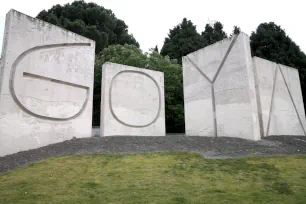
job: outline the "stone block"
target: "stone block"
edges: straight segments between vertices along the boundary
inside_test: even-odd
[[[101,136],[129,135],[138,136],[165,136],[165,117],[164,94],[164,74],[161,72],[144,69],[123,65],[111,63],[105,63],[102,68],[101,113]]]
[[[256,140],[260,139],[258,112],[252,61],[248,36],[241,32],[240,34],[226,39],[189,54],[183,58],[184,104],[185,102],[185,119],[186,135],[193,136],[216,136],[237,137],[247,139]]]
[[[92,123],[92,107],[95,42],[86,38],[37,19],[28,16],[14,10],[11,10],[6,17],[6,21],[0,72],[0,156],[40,147],[74,138],[91,137]]]
[[[256,87],[261,131],[261,136],[282,135],[305,135],[305,128],[306,126],[304,106],[298,70],[290,67],[279,64],[263,59],[254,56],[253,60],[255,77],[257,83]]]

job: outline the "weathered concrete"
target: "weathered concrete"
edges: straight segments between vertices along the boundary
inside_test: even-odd
[[[2,56],[3,67],[0,74],[0,156],[14,153],[25,150],[36,148],[50,144],[59,142],[73,138],[90,137],[92,128],[92,108],[94,57],[95,42],[42,21],[35,19],[13,10],[7,14],[6,20],[5,33]]]
[[[254,69],[257,85],[257,95],[260,119],[261,131],[261,136],[278,135],[305,135],[305,130],[306,124],[304,107],[298,70],[293,68],[282,65],[256,57],[253,58]]]
[[[163,73],[155,71],[117,64],[111,63],[105,63],[102,68],[101,119],[101,136],[127,135],[142,136],[165,136],[165,117],[164,94],[164,77]]]
[[[242,33],[237,36],[221,41],[192,53],[183,58],[184,95],[186,135],[199,136],[216,136],[237,137],[254,140],[260,140],[260,135],[257,104],[252,61],[248,36]]]
[[[92,136],[95,137],[100,137],[101,129],[100,131],[100,126],[93,126],[92,129]]]

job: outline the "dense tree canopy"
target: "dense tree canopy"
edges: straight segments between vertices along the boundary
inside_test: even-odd
[[[241,31],[240,27],[236,26],[234,26],[231,36],[236,35],[238,35]]]
[[[94,3],[87,3],[83,1],[75,1],[70,4],[65,4],[64,6],[56,5],[47,11],[45,9],[38,14],[37,18],[66,29],[96,41],[96,53],[98,53],[102,50],[109,45],[118,44],[124,45],[125,44],[131,44],[135,45],[139,47],[138,43],[132,35],[128,34],[128,27],[123,20],[117,19],[115,15],[112,11],[105,8]]]
[[[180,65],[182,57],[190,53],[209,45],[221,40],[227,37],[227,34],[223,30],[223,25],[219,22],[217,22],[212,25],[206,23],[205,30],[201,34],[201,35],[197,32],[196,27],[191,21],[184,18],[181,24],[177,25],[172,29],[170,31],[167,38],[165,38],[164,44],[161,51],[161,55],[168,56],[172,59],[176,59]]]
[[[154,51],[159,53],[158,46],[156,45],[154,49]]]
[[[159,71],[164,72],[165,94],[165,102],[166,120],[166,124],[167,132],[184,132],[184,119],[183,96],[183,88],[182,69],[180,65],[173,62],[167,57],[162,56],[153,50],[151,53],[144,53],[134,45],[113,45],[104,49],[100,54],[96,56],[95,74],[94,91],[94,125],[99,125],[100,117],[101,86],[101,66],[106,62],[110,62],[122,64]]]
[[[272,22],[268,23],[263,23],[258,26],[256,32],[252,32],[250,39],[251,43],[252,55],[253,55],[267,59],[276,62],[290,66],[298,68],[306,68],[305,54],[301,51],[298,45],[294,42],[292,40],[285,32],[281,27]]]
[[[219,41],[224,40],[222,39],[227,38],[227,34],[223,31],[223,25],[219,22],[218,21],[213,24],[214,25],[206,24],[205,29],[201,34],[201,35],[204,39],[205,43],[205,46],[207,46]]]
[[[181,24],[178,25],[171,29],[167,37],[161,50],[161,55],[170,57],[170,59],[177,59],[180,64],[181,64],[181,60],[182,56],[184,56],[203,47],[204,43],[203,39],[199,33],[197,32],[196,27],[191,21],[184,18]]]

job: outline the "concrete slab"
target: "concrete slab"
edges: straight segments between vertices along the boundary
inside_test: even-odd
[[[93,126],[92,129],[92,137],[100,137],[100,133],[101,131],[99,126]]]
[[[261,127],[262,131],[261,132],[262,136],[279,135],[305,135],[305,130],[306,124],[304,107],[299,76],[298,70],[290,67],[279,64],[263,59],[257,57],[253,57],[254,71],[257,83],[257,94]]]
[[[92,107],[93,85],[94,59],[95,42],[86,38],[39,20],[28,16],[14,10],[11,10],[6,17],[5,35],[4,39],[2,57],[2,65],[0,75],[0,156],[2,156],[59,142],[73,138],[91,137],[92,126]]]
[[[246,139],[256,140],[260,140],[260,134],[255,86],[249,40],[248,36],[241,32],[239,35],[228,38],[183,57],[184,98],[185,106],[185,117],[186,135],[197,136],[215,136],[238,137]]]
[[[104,63],[102,70],[102,84],[101,119],[101,136],[129,135],[140,136],[165,136],[165,117],[164,94],[164,74],[160,72],[123,65],[111,63]]]

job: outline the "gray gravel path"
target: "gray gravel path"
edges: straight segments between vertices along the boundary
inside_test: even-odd
[[[30,163],[43,160],[50,157],[66,155],[92,154],[111,153],[127,153],[150,152],[173,151],[197,152],[206,158],[214,159],[239,157],[257,155],[301,154],[306,154],[306,136],[272,136],[256,142],[237,138],[220,137],[216,138],[210,137],[188,137],[180,135],[171,135],[164,137],[147,137],[125,136],[103,137],[95,137],[80,139],[75,139],[55,144],[32,150],[21,152],[3,157],[0,157],[0,173],[26,165]]]

